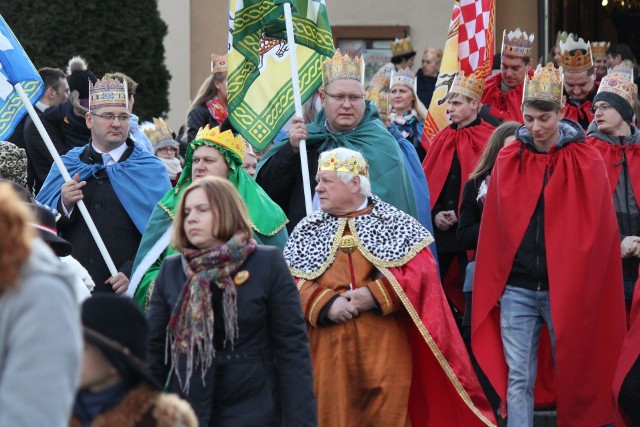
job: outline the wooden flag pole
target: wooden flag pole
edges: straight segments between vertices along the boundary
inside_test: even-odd
[[[291,5],[287,2],[283,3],[284,8],[285,22],[287,34],[287,41],[289,49],[289,55],[291,70],[293,92],[294,96],[295,112],[296,117],[303,118],[299,79],[297,58],[292,19]],[[309,174],[306,144],[306,140],[301,140],[299,147],[302,174],[306,213],[308,215],[313,212],[310,185],[310,178]]]
[[[29,114],[37,128],[56,164],[65,182],[72,179],[53,144],[41,121],[24,90],[20,82],[14,85],[14,86],[23,103],[26,107]],[[83,201],[81,200],[76,203],[86,223],[92,236],[96,243],[100,252],[103,257],[111,275],[116,275],[118,272],[90,215]]]

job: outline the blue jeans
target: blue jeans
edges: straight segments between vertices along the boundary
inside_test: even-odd
[[[533,426],[533,414],[534,400],[533,393],[537,370],[537,352],[541,330],[544,321],[549,330],[555,361],[555,336],[551,317],[549,291],[536,291],[507,285],[501,299],[500,312],[501,333],[505,358],[509,369],[508,378],[507,401],[507,427],[522,427]]]

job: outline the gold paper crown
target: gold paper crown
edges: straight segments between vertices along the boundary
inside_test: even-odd
[[[638,88],[629,77],[629,74],[623,72],[613,71],[602,78],[598,91],[598,93],[605,92],[613,93],[623,98],[633,107],[634,101],[637,97],[638,92]]]
[[[227,71],[227,54],[221,56],[214,53],[211,56],[211,74],[220,73],[224,72],[225,74]]]
[[[523,103],[529,101],[547,101],[552,102],[560,106],[562,105],[563,85],[563,72],[562,67],[557,68],[550,62],[545,66],[539,65],[535,71],[533,76],[530,80],[526,74],[525,79],[523,98]]]
[[[375,105],[379,112],[382,118],[385,119],[382,116],[388,116],[389,108],[389,101],[388,94],[385,89],[381,91],[374,87],[373,87],[365,93],[365,99],[369,100]]]
[[[219,127],[210,128],[208,124],[199,130],[196,136],[195,140],[202,140],[212,142],[223,148],[230,150],[239,157],[240,161],[243,161],[245,156],[246,150],[245,144],[240,135],[234,136],[230,129],[220,133]]]
[[[593,63],[590,43],[584,41],[581,37],[577,41],[572,37],[567,38],[566,42],[560,42],[560,49],[562,53],[561,62],[564,72],[577,73],[586,72],[593,67]]]
[[[503,33],[502,54],[518,58],[530,58],[533,48],[534,34],[529,35],[518,28],[514,31],[511,31],[507,34],[505,29]]]
[[[145,129],[144,132],[151,142],[154,147],[160,142],[169,141],[175,145],[172,132],[166,123],[162,118],[153,118],[154,128]]]
[[[413,90],[414,86],[415,78],[410,68],[403,68],[396,71],[392,71],[389,86],[390,89],[397,85],[405,85]]]
[[[465,78],[463,71],[459,71],[455,77],[448,94],[456,93],[478,101],[481,99],[484,88],[484,79],[478,78],[473,74],[472,74]]]
[[[323,84],[325,87],[336,80],[355,80],[361,83],[364,83],[364,64],[362,58],[353,58],[346,54],[342,54],[337,48],[333,58],[327,60],[323,65],[322,72]]]
[[[329,157],[320,162],[318,166],[318,171],[327,171],[344,172],[359,175],[368,178],[369,174],[369,166],[366,160],[364,164],[359,161],[358,157],[353,156],[348,160],[343,162],[336,157],[335,153],[331,153]]]
[[[105,107],[123,107],[128,108],[128,100],[127,85],[116,79],[105,78],[96,81],[95,85],[89,81],[89,110],[92,111]]]
[[[406,54],[415,53],[409,35],[405,38],[399,38],[401,39],[396,38],[395,41],[390,43],[391,50],[393,56],[401,56]]]
[[[598,41],[600,42],[592,42],[591,45],[591,49],[593,57],[602,57],[607,55],[607,51],[611,43],[603,41]]]

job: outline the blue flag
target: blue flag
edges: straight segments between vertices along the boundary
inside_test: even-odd
[[[4,19],[0,14],[0,140],[4,140],[12,134],[14,129],[27,111],[13,85],[20,83],[32,104],[39,99],[44,89],[44,84],[37,71]]]

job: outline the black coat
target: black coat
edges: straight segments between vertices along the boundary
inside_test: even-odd
[[[216,324],[214,340],[217,352],[212,366],[205,375],[206,383],[202,383],[199,366],[194,367],[188,394],[181,393],[178,379],[173,375],[170,380],[170,391],[178,393],[191,403],[198,417],[201,427],[216,426],[316,426],[316,403],[314,395],[311,362],[305,323],[296,286],[281,253],[277,248],[258,246],[239,269],[249,271],[249,279],[237,287],[237,304],[239,335],[231,351],[229,344],[223,349],[224,331],[222,326],[220,304],[221,292],[216,286],[212,286]],[[186,281],[181,255],[175,255],[165,259],[157,276],[147,315],[149,326],[148,362],[153,375],[162,385],[166,382],[170,366],[165,363],[166,328],[179,295]],[[178,366],[183,380],[187,369],[182,359]]]
[[[82,188],[84,202],[109,253],[118,271],[130,277],[132,266],[141,238],[141,234],[127,213],[112,187],[107,173],[104,169],[98,173],[97,177],[87,180],[87,184]],[[105,262],[100,253],[78,208],[75,207],[69,219],[63,214],[57,224],[57,228],[61,235],[73,245],[72,255],[87,269],[95,284],[94,292],[113,292],[112,288],[104,283],[111,275]],[[88,164],[97,163],[102,163],[102,158],[89,144],[80,157],[81,161]],[[134,147],[130,138],[127,142],[128,147],[119,161],[125,161],[131,154]],[[56,209],[63,213],[61,198]]]
[[[200,128],[205,126],[208,124],[210,128],[212,128],[220,125],[216,119],[212,116],[208,108],[203,104],[194,107],[188,114],[187,123],[187,129],[188,143],[195,139],[197,133]]]
[[[464,250],[476,250],[478,242],[480,226],[483,208],[483,204],[477,201],[477,197],[480,186],[485,179],[486,175],[481,176],[466,182],[463,190],[463,194],[460,205],[459,218],[457,229],[457,241],[460,248]]]
[[[53,158],[31,117],[28,117],[25,122],[24,129],[24,140],[29,161],[32,168],[34,183],[34,192],[37,194],[42,186],[50,170],[53,163]],[[61,156],[67,153],[73,146],[67,145],[58,127],[51,122],[42,119],[43,113],[36,109],[37,114],[41,119],[43,126],[53,142],[57,152]],[[86,139],[85,144],[89,141]]]

